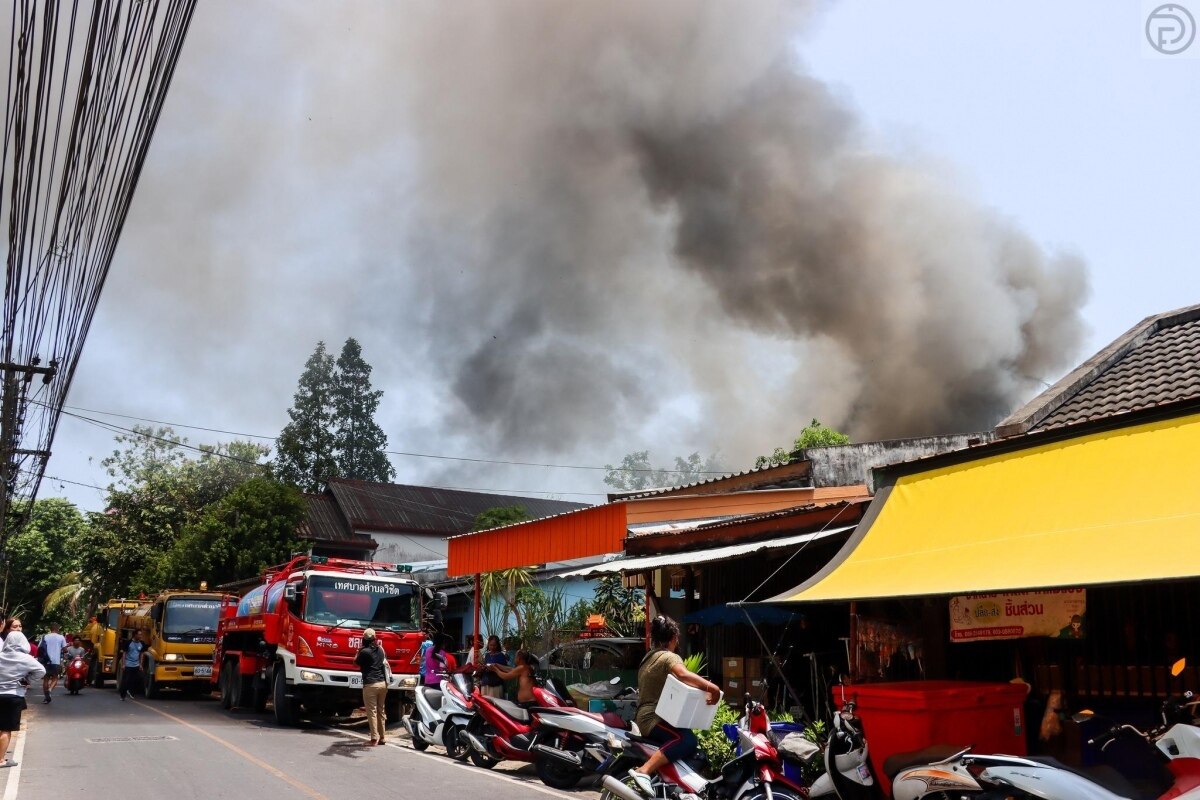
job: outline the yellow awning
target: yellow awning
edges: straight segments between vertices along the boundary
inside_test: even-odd
[[[835,601],[1106,584],[1200,576],[1200,414],[1095,433],[906,476],[877,496],[855,535],[821,573],[772,601]]]

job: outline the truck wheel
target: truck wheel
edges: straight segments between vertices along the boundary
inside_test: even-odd
[[[221,708],[228,710],[233,708],[232,676],[235,668],[233,660],[227,660],[222,664],[220,674],[218,679],[220,692],[220,697],[219,701]]]
[[[154,662],[147,660],[145,668],[143,672],[144,677],[143,680],[144,698],[148,699],[157,699],[161,696],[161,691],[154,675]]]
[[[386,697],[385,704],[386,723],[393,723],[399,722],[403,716],[402,703],[403,698],[401,693],[389,691]]]
[[[276,721],[279,725],[289,727],[297,725],[299,721],[299,713],[298,704],[294,699],[287,696],[287,688],[285,672],[281,666],[275,669],[273,684],[273,696],[274,716]]]

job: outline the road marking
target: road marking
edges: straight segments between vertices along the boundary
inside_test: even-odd
[[[192,723],[153,706],[131,698],[133,704],[150,710],[212,740],[292,786],[314,800],[329,800],[329,798],[316,790],[290,776],[268,763],[258,758],[234,744]],[[6,796],[3,800],[12,800]]]
[[[471,770],[473,774],[490,777],[499,780],[504,781],[563,800],[581,800],[587,795],[563,793],[547,787],[489,770],[478,768],[466,763],[454,761],[445,756],[418,751],[410,746],[405,746],[397,742],[387,742],[385,746],[401,750],[433,761],[454,768]],[[314,722],[319,727],[356,737],[365,741],[370,739],[367,735],[344,729]]]
[[[24,758],[23,754],[27,733],[23,731],[15,731],[12,736],[17,740],[14,746],[13,761],[17,762],[16,766],[9,768],[3,800],[16,800],[21,771]]]

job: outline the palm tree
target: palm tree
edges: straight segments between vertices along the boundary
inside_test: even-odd
[[[512,568],[485,573],[481,577],[481,603],[487,603],[493,598],[499,598],[515,617],[518,634],[524,631],[524,622],[517,601],[517,593],[520,588],[533,585],[531,570],[527,568]]]
[[[59,586],[48,594],[43,603],[43,614],[49,614],[65,604],[70,613],[76,613],[82,600],[86,600],[89,605],[94,596],[94,587],[92,581],[84,576],[78,570],[67,573],[60,582]]]

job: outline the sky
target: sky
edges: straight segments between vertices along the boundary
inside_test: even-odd
[[[694,14],[695,4],[667,3],[651,18],[616,2],[543,27],[536,2],[513,2],[509,19],[481,4],[255,3],[200,3],[68,401],[72,412],[127,426],[138,418],[170,422],[194,444],[232,438],[182,425],[274,437],[283,426],[303,363],[320,339],[336,352],[347,336],[358,338],[384,397],[377,416],[393,451],[596,467],[646,448],[657,463],[698,450],[737,470],[792,438],[814,415],[863,437],[959,428],[1026,399],[1145,316],[1200,301],[1200,273],[1191,266],[1200,133],[1200,59],[1150,57],[1143,43],[1144,10],[1136,4],[863,2],[717,4],[717,14]],[[392,455],[398,482],[534,493],[587,503],[603,500],[602,470],[503,465]],[[66,496],[89,511],[103,508],[102,488],[113,434],[74,417],[63,417],[40,496]],[[770,57],[787,51],[789,73],[779,76]]]

